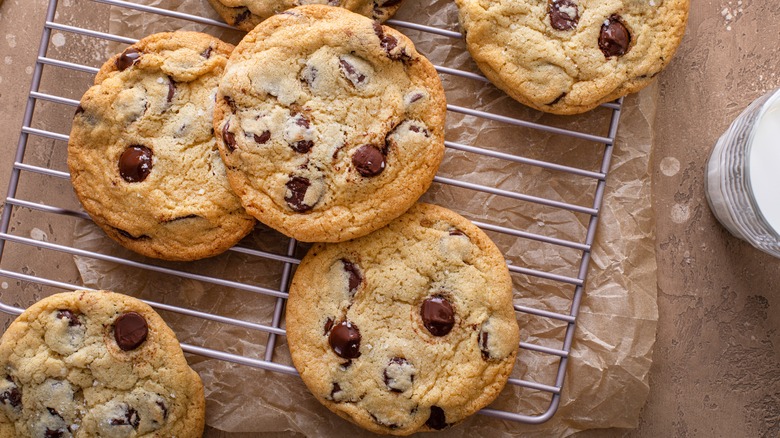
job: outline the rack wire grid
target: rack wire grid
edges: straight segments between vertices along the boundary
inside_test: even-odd
[[[9,228],[14,213],[24,209],[30,217],[44,215],[90,221],[89,217],[78,208],[68,208],[24,198],[21,181],[26,174],[43,177],[37,184],[56,186],[57,180],[61,191],[66,191],[69,174],[55,167],[65,168],[63,160],[47,166],[26,163],[26,150],[32,139],[42,139],[57,147],[66,148],[69,135],[34,127],[36,108],[46,104],[39,112],[62,111],[63,107],[77,107],[79,100],[40,90],[44,69],[61,69],[94,76],[99,68],[46,56],[52,43],[52,32],[57,31],[122,44],[133,44],[135,39],[91,29],[68,22],[58,22],[58,0],[49,0],[48,7],[22,126],[0,223],[0,276],[44,288],[72,290],[83,288],[77,275],[68,279],[47,278],[11,262],[7,243],[18,246],[16,258],[41,257],[41,251],[108,261],[140,269],[262,294],[276,299],[271,324],[263,324],[152,301],[145,301],[158,310],[262,332],[268,335],[264,358],[248,357],[201,346],[182,343],[184,352],[281,373],[298,374],[292,366],[274,361],[274,350],[278,337],[286,335],[282,325],[286,291],[294,269],[300,261],[296,256],[297,242],[279,235],[285,241],[287,252],[282,254],[238,246],[231,250],[254,257],[272,260],[284,265],[278,288],[270,288],[168,267],[151,260],[135,261],[13,233],[13,227]],[[586,215],[587,231],[582,241],[575,241],[474,221],[481,229],[509,236],[513,239],[527,239],[577,251],[576,277],[510,264],[510,273],[545,279],[573,289],[568,308],[555,311],[518,305],[515,311],[539,318],[547,318],[565,326],[565,334],[559,349],[522,341],[519,348],[550,356],[556,366],[554,382],[534,381],[534,376],[510,378],[509,384],[544,392],[550,401],[548,409],[541,414],[484,408],[482,414],[508,420],[537,424],[549,420],[555,413],[559,405],[578,313],[585,286],[589,263],[622,105],[622,99],[601,106],[609,110],[603,122],[608,125],[606,137],[563,127],[558,127],[461,106],[448,105],[448,112],[490,120],[519,129],[528,129],[590,142],[600,149],[598,170],[587,170],[470,145],[447,141],[445,146],[451,150],[532,166],[593,180],[596,186],[592,204],[583,206],[472,183],[439,175],[434,182]],[[80,0],[85,4],[97,3],[201,24],[224,30],[232,28],[223,22],[175,11],[119,0]],[[387,24],[398,28],[432,34],[453,41],[463,38],[459,32],[412,22],[390,20]],[[451,75],[473,81],[488,82],[482,75],[441,65],[436,67],[441,76]],[[15,316],[24,310],[17,303],[1,302],[0,310]],[[59,84],[58,92],[68,90],[67,84]],[[55,199],[68,197],[63,193],[58,193]]]

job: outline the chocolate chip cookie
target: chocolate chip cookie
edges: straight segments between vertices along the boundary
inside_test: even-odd
[[[139,300],[120,294],[103,291],[78,291],[53,295],[31,306],[10,325],[0,341],[0,437],[200,437],[204,428],[205,403],[203,386],[197,373],[189,368],[175,335],[154,310]]]
[[[170,260],[194,260],[218,254],[235,244],[253,228],[255,221],[243,208],[237,196],[232,193],[213,135],[213,108],[218,82],[233,47],[211,36],[193,32],[151,34],[105,63],[97,75],[93,86],[85,93],[75,115],[68,148],[68,164],[74,189],[86,211],[109,236],[126,247],[146,256]]]
[[[559,114],[573,114],[585,112],[603,103],[637,91],[649,84],[671,60],[683,36],[689,8],[689,0],[462,0],[456,0],[462,27],[470,53],[483,73],[499,88],[521,103],[542,111]]]
[[[401,5],[402,0],[208,0],[211,5],[227,23],[249,32],[259,23],[273,15],[300,5],[313,4],[321,4],[344,8],[375,20],[383,22],[391,17]]]
[[[464,419],[490,403],[503,388],[512,369],[519,344],[519,334],[512,301],[511,280],[503,257],[486,235],[466,219],[444,208],[426,204],[417,204],[407,213],[371,235],[343,243],[314,245],[298,267],[291,286],[286,316],[287,337],[293,362],[307,386],[318,400],[337,414],[373,432],[406,435],[418,431],[441,430]]]
[[[416,51],[411,41],[398,32],[345,9],[311,4],[292,9],[264,21],[244,38],[232,54],[218,92],[214,124],[218,144],[234,191],[239,195],[248,212],[267,225],[301,241],[336,242],[358,237],[381,227],[404,212],[428,189],[444,154],[443,130],[446,104],[441,82],[431,63]]]

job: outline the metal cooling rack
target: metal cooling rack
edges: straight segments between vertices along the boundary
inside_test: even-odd
[[[24,210],[33,215],[53,215],[75,217],[79,220],[91,220],[84,212],[55,206],[18,196],[24,190],[19,178],[24,174],[35,174],[50,180],[68,180],[68,173],[53,168],[25,163],[25,151],[31,138],[51,139],[55,145],[66,147],[69,135],[33,127],[34,119],[40,117],[35,110],[40,101],[51,103],[54,108],[42,108],[40,112],[60,110],[64,107],[77,107],[79,101],[51,93],[41,92],[41,80],[44,69],[62,69],[93,74],[99,70],[95,67],[47,57],[53,30],[131,45],[136,39],[106,33],[55,20],[58,10],[58,0],[50,0],[15,157],[7,195],[0,220],[0,276],[55,289],[76,290],[84,287],[69,280],[42,277],[21,269],[8,269],[7,242],[22,248],[22,257],[35,251],[51,251],[118,263],[123,265],[261,294],[277,298],[271,325],[256,323],[160,303],[147,301],[153,308],[258,331],[268,334],[265,356],[261,359],[223,352],[204,346],[181,344],[184,351],[199,355],[281,373],[298,374],[292,366],[274,361],[273,355],[277,337],[286,335],[281,325],[287,288],[293,269],[300,261],[295,257],[297,241],[279,236],[287,241],[287,253],[279,254],[237,246],[232,251],[283,263],[281,283],[276,289],[198,274],[158,265],[153,259],[138,262],[15,234],[9,226],[14,211]],[[548,409],[540,415],[484,408],[480,413],[507,420],[529,423],[541,423],[550,419],[558,409],[578,312],[584,289],[588,267],[622,105],[622,99],[602,106],[612,111],[603,122],[608,125],[608,136],[602,136],[448,104],[448,112],[487,119],[522,129],[530,129],[583,140],[602,145],[599,170],[595,171],[576,168],[460,143],[445,142],[449,149],[561,172],[595,181],[595,191],[592,205],[583,206],[480,185],[441,176],[435,178],[438,183],[587,215],[587,231],[583,241],[573,241],[480,222],[473,222],[485,230],[519,239],[527,239],[578,251],[579,265],[572,268],[578,273],[572,277],[515,265],[509,265],[511,274],[541,278],[573,289],[569,308],[556,311],[515,305],[516,310],[536,318],[546,318],[565,325],[565,335],[559,349],[521,341],[520,348],[549,356],[557,363],[554,384],[533,381],[534,376],[526,376],[522,379],[511,378],[508,383],[549,394],[550,402]],[[120,0],[81,0],[85,3],[93,2],[229,29],[223,22]],[[416,23],[391,20],[387,24],[400,28],[429,33],[452,39],[461,39],[460,33]],[[438,65],[439,73],[476,81],[488,82],[482,75]],[[9,303],[0,303],[0,310],[10,314],[19,314],[24,310]]]

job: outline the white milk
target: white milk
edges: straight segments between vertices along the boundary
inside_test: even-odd
[[[756,204],[762,215],[773,229],[780,235],[780,95],[776,95],[768,104],[768,108],[755,127],[756,131],[749,150],[748,169],[749,180]]]

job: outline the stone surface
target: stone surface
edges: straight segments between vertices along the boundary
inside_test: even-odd
[[[636,430],[587,431],[579,435],[590,437],[727,436],[734,437],[777,436],[780,432],[780,291],[780,262],[729,235],[715,220],[704,199],[703,168],[713,143],[730,122],[751,100],[780,85],[780,48],[770,39],[768,30],[777,29],[780,13],[773,1],[697,0],[692,2],[687,32],[675,59],[659,77],[660,90],[653,166],[654,172],[653,191],[657,222],[657,254],[659,274],[659,324],[649,398]],[[46,0],[9,0],[0,7],[0,59],[12,59],[0,69],[0,127],[7,135],[0,144],[0,192],[5,195],[31,77],[25,70],[35,62]],[[253,437],[257,434],[224,434],[210,429],[206,437]],[[2,315],[4,326],[11,320]]]

